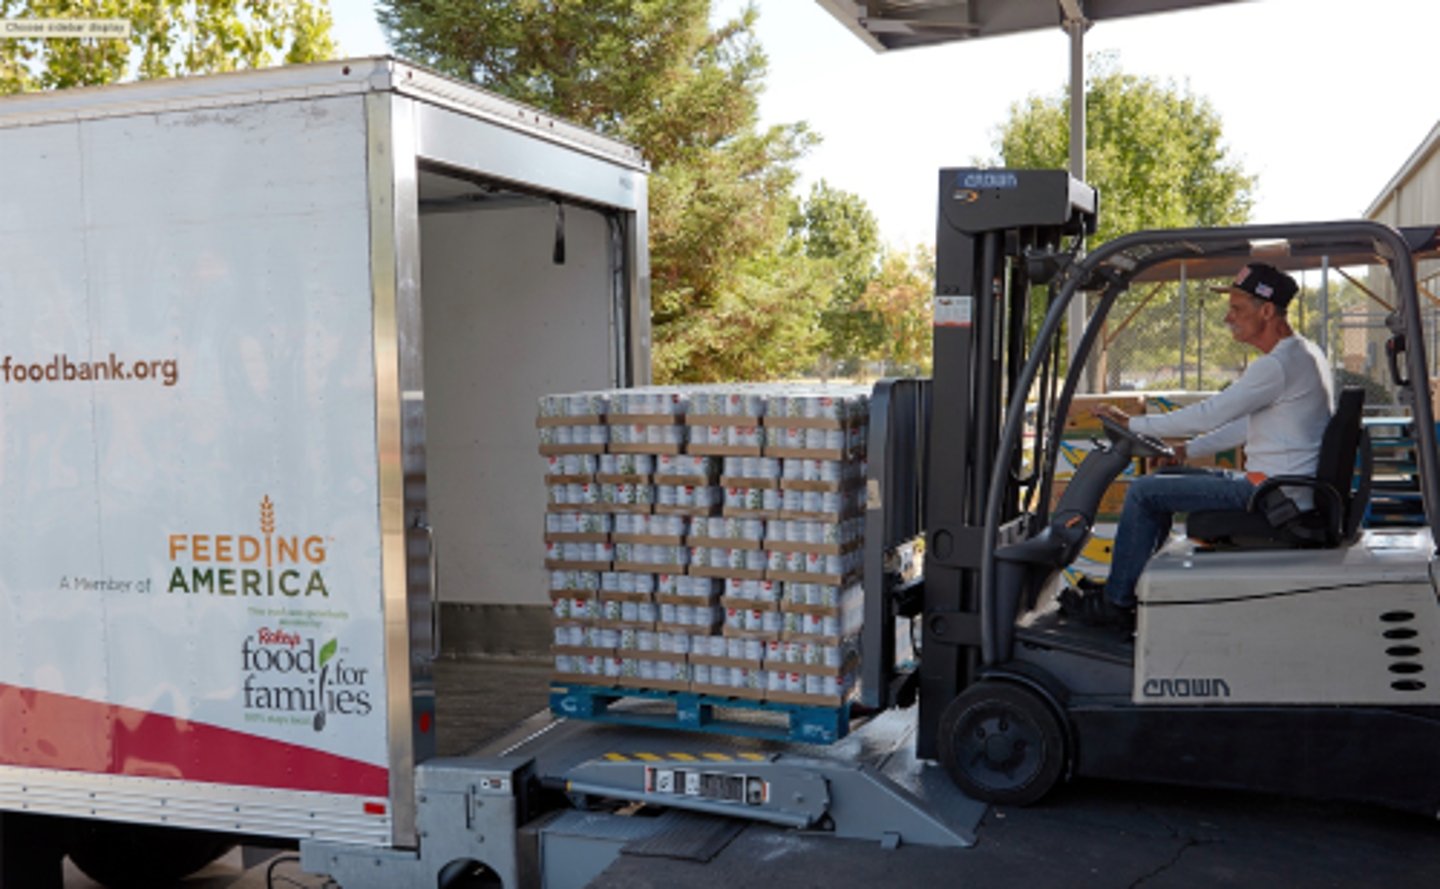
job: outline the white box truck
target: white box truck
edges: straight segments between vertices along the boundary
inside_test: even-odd
[[[69,853],[101,880],[155,885],[203,862],[236,835],[413,854],[418,844],[417,765],[433,755],[434,711],[429,672],[439,602],[544,602],[533,412],[542,393],[648,383],[647,170],[637,150],[391,58],[367,59],[0,99],[0,668],[0,847],[12,885],[41,885],[35,849]]]

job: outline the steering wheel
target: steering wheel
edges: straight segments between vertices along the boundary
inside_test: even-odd
[[[1116,443],[1127,442],[1131,445],[1133,456],[1146,458],[1159,457],[1174,458],[1174,450],[1162,440],[1150,435],[1133,431],[1105,415],[1098,415],[1109,439]]]

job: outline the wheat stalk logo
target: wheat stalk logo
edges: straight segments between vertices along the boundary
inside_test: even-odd
[[[262,532],[265,536],[267,568],[273,567],[272,554],[272,539],[275,529],[274,504],[266,494],[260,504],[260,524]]]

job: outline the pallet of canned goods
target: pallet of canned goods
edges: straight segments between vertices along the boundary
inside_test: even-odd
[[[540,402],[541,453],[547,457],[548,510],[544,535],[554,608],[555,683],[623,699],[620,690],[693,694],[710,703],[729,700],[793,715],[797,705],[847,712],[858,672],[861,605],[859,580],[863,533],[864,447],[868,407],[866,390],[854,388],[743,385],[652,388],[550,396]]]

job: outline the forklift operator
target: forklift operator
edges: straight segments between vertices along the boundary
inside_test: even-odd
[[[1245,509],[1256,486],[1270,475],[1313,475],[1317,467],[1320,443],[1332,411],[1333,385],[1330,367],[1319,347],[1292,330],[1285,311],[1299,288],[1292,277],[1268,264],[1254,263],[1243,268],[1228,287],[1213,289],[1230,295],[1225,322],[1235,340],[1258,348],[1264,354],[1250,363],[1238,380],[1213,397],[1171,413],[1131,417],[1107,404],[1095,410],[1136,432],[1163,438],[1195,437],[1174,447],[1177,461],[1245,445],[1245,472],[1196,470],[1140,476],[1130,484],[1115,538],[1111,571],[1102,593],[1093,589],[1076,603],[1082,623],[1133,628],[1137,582],[1150,556],[1168,539],[1174,514],[1203,510]],[[1291,495],[1300,509],[1310,508],[1309,491],[1297,490]]]

